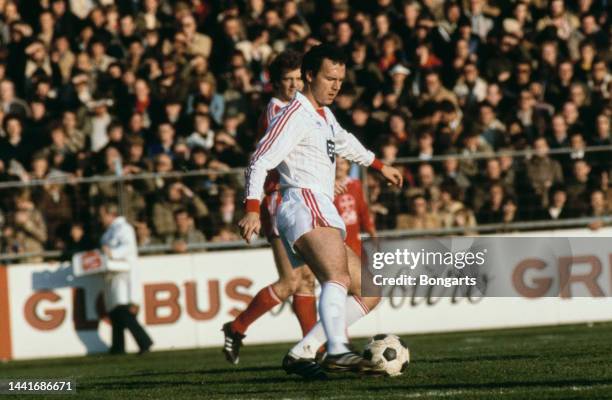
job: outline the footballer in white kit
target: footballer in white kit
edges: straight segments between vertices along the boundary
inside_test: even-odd
[[[365,166],[370,166],[374,161],[375,155],[363,147],[356,138],[340,126],[330,110],[326,106],[319,112],[313,106],[301,93],[297,93],[295,98],[278,114],[271,128],[259,145],[251,160],[247,173],[247,202],[261,197],[263,184],[268,169],[278,165],[276,169],[280,176],[280,186],[283,197],[281,205],[277,213],[277,224],[281,237],[287,245],[294,267],[304,264],[293,248],[294,242],[304,234],[317,226],[334,227],[340,230],[344,238],[346,233],[344,223],[333,203],[335,182],[335,158],[336,154]]]
[[[333,103],[345,76],[345,62],[341,51],[332,46],[324,44],[314,47],[305,54],[302,63],[302,78],[305,82],[304,93],[297,93],[295,97],[274,119],[264,138],[260,141],[246,171],[246,214],[239,224],[244,238],[248,240],[252,234],[259,232],[260,222],[258,213],[267,171],[276,168],[279,173],[282,202],[277,214],[277,223],[281,238],[295,267],[301,266],[306,261],[322,285],[319,306],[320,322],[284,357],[283,367],[287,373],[294,373],[309,379],[323,379],[326,371],[355,371],[369,373],[376,370],[377,366],[349,349],[345,327],[365,315],[363,306],[366,299],[357,298],[360,293],[360,259],[344,246],[345,225],[333,203],[335,180],[335,158],[337,154],[348,160],[377,169],[389,181],[401,187],[402,181],[400,172],[382,163],[353,136],[340,126],[327,106]],[[313,349],[327,341],[327,355],[320,366],[315,360]],[[375,299],[371,306],[379,302]]]
[[[293,268],[285,247],[279,237],[276,220],[276,216],[281,200],[278,172],[274,169],[269,171],[264,184],[265,196],[261,205],[261,224],[264,235],[270,243],[279,277],[276,281],[259,290],[245,309],[235,319],[224,324],[222,328],[224,335],[223,353],[228,361],[233,364],[239,364],[241,346],[250,326],[262,316],[274,307],[292,297],[291,306],[298,320],[304,336],[315,326],[317,321],[316,298],[314,293],[315,279],[309,267]],[[265,134],[275,116],[294,98],[296,93],[303,88],[300,70],[302,55],[292,50],[286,50],[275,58],[269,66],[269,73],[276,97],[272,97],[259,121],[259,130],[261,137]]]

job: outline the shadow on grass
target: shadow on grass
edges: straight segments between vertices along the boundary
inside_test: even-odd
[[[503,389],[520,388],[549,387],[554,388],[580,386],[601,386],[612,385],[612,379],[590,380],[580,379],[582,380],[555,380],[533,381],[500,382],[482,383],[472,383],[440,384],[417,385],[407,384],[385,384],[384,389],[389,391],[404,390],[408,389],[412,390],[416,389],[429,390],[449,390],[498,389]],[[360,390],[369,391],[379,391],[381,386],[365,386]]]
[[[110,375],[100,376],[100,378],[109,379],[143,377],[166,376],[170,376],[190,374],[199,374],[203,376],[208,375],[216,375],[232,373],[255,372],[281,371],[281,366],[261,366],[259,367],[235,367],[221,368],[203,369],[187,370],[165,371],[143,371],[120,375]]]
[[[449,357],[445,358],[425,359],[415,359],[414,362],[418,362],[420,364],[429,364],[453,362],[470,362],[493,361],[509,361],[518,360],[539,359],[546,358],[540,355],[494,355],[490,356],[464,357]]]
[[[190,388],[203,391],[209,394],[252,394],[274,392],[286,392],[289,384],[295,384],[304,387],[312,386],[308,390],[322,388],[321,383],[332,383],[335,381],[349,379],[351,377],[334,378],[333,380],[312,382],[304,381],[297,377],[291,376],[278,376],[276,377],[265,377],[244,379],[237,381],[229,381],[221,379],[207,379],[188,381],[190,380],[133,380],[125,382],[104,382],[84,384],[79,385],[79,391],[94,392],[100,390],[108,391],[111,390],[141,390],[145,387],[149,390],[153,390],[174,389],[178,387],[185,388]],[[268,385],[281,385],[283,389],[275,390]],[[244,390],[245,387],[250,387],[254,390]],[[260,385],[263,385],[260,389],[256,388]],[[240,385],[236,388],[231,387]]]

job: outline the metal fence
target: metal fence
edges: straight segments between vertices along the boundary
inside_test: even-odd
[[[378,223],[380,236],[420,236],[457,235],[580,227],[599,227],[611,223],[610,202],[612,197],[607,189],[612,146],[600,146],[581,149],[554,149],[547,152],[546,159],[556,160],[551,165],[559,165],[563,176],[563,182],[545,183],[544,191],[538,192],[528,168],[534,158],[543,156],[533,150],[474,153],[398,158],[392,163],[402,168],[409,182],[404,189],[391,192],[374,179],[365,179],[366,169],[358,170],[364,182],[364,192],[371,203],[377,201],[374,190],[390,193],[393,214],[388,219],[390,224]],[[95,197],[106,191],[104,198],[116,201],[125,215],[134,207],[134,191],[138,191],[139,184],[152,183],[147,201],[160,195],[168,182],[197,182],[210,180],[212,176],[229,178],[237,190],[236,199],[241,197],[240,189],[244,186],[243,169],[215,170],[200,170],[164,173],[123,174],[121,165],[117,165],[115,174],[81,177],[57,174],[46,179],[33,179],[0,182],[0,197],[5,199],[2,223],[2,254],[0,258],[5,262],[52,260],[66,255],[66,249],[60,250],[49,237],[57,233],[48,231],[44,237],[33,238],[27,236],[46,223],[46,229],[57,228],[57,220],[63,220],[69,224],[86,217],[85,225],[95,226]],[[457,175],[474,174],[468,177],[469,185],[458,193],[451,193],[451,204],[461,203],[476,219],[472,223],[461,225],[442,223],[435,225],[420,224],[415,227],[398,221],[418,221],[419,216],[412,203],[417,198],[425,198],[426,212],[435,216],[443,214],[440,210],[448,205],[448,193],[456,182],[448,183]],[[563,218],[544,218],[547,209],[555,201],[547,191],[559,186],[560,190],[580,189],[581,183],[575,179],[573,169],[579,160],[586,161],[589,168],[589,179],[581,196],[581,210],[571,210],[576,204],[569,204],[567,197],[565,208],[573,212]],[[480,220],[474,216],[483,215],[482,207],[489,207],[495,194],[489,193],[494,184],[508,185],[512,193],[503,193],[504,200],[514,201],[519,208],[532,208],[510,220]],[[184,251],[196,251],[245,248],[246,244],[234,237],[229,240],[211,241],[209,236],[209,241],[201,243],[188,243]],[[71,210],[50,210],[43,207],[59,193],[72,193]],[[172,243],[162,241],[142,245],[139,250],[144,254],[174,252]],[[19,231],[26,240],[41,242],[39,246],[11,247],[9,235]],[[603,192],[605,199],[604,209],[594,213],[588,196],[595,191]],[[503,182],[509,173],[515,176],[513,183]],[[251,246],[265,246],[265,241],[260,239]],[[195,194],[209,200],[195,188],[191,187]],[[152,204],[143,204],[142,210],[150,210]],[[497,161],[498,166],[486,165],[492,159]],[[24,233],[24,225],[28,225],[33,231]],[[210,214],[219,212],[208,205]],[[501,174],[488,180],[487,174]],[[17,205],[6,206],[14,198]],[[497,216],[503,215],[505,211],[497,209]],[[48,200],[38,202],[41,197]]]

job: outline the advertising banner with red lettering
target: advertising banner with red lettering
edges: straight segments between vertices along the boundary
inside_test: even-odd
[[[542,285],[559,279],[559,269],[541,269],[532,261],[534,254],[517,254],[509,275],[516,278],[510,283],[518,289],[519,296],[500,298],[430,294],[419,297],[397,292],[385,298],[377,308],[348,331],[354,336],[368,336],[378,333],[417,333],[543,325],[612,320],[612,248],[589,248],[584,244],[574,256],[589,263],[580,267],[574,276],[566,264],[561,273],[571,273],[573,287],[562,297],[537,297]],[[142,300],[138,316],[155,343],[153,350],[222,346],[221,326],[242,311],[257,291],[277,278],[270,249],[247,250],[141,257],[137,266]],[[70,264],[34,264],[0,267],[0,359],[26,359],[80,355],[107,351],[110,340],[110,326],[104,314],[102,276],[96,275],[75,277]],[[302,335],[290,306],[286,304],[277,307],[252,325],[249,329],[245,343],[292,342]],[[570,293],[594,293],[603,297],[575,297]],[[569,231],[568,236],[591,234],[586,230]],[[126,333],[128,351],[138,349]]]

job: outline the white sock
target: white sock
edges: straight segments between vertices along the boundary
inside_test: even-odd
[[[319,310],[320,319],[324,328],[328,342],[328,353],[333,354],[345,353],[348,350],[345,344],[348,340],[345,329],[346,327],[346,304],[347,288],[335,281],[323,282],[320,299]]]
[[[320,319],[317,323],[305,337],[290,350],[290,353],[297,358],[314,358],[317,351],[327,338],[321,321]],[[346,299],[346,321],[347,327],[350,326],[368,313],[366,306],[359,299],[354,296],[348,296]]]

